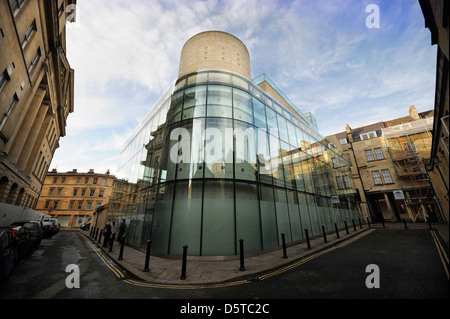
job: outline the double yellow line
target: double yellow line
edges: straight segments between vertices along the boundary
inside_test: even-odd
[[[449,259],[445,250],[441,244],[435,231],[432,230],[431,233],[438,251],[441,261],[444,267],[444,270],[446,274],[448,279],[449,279],[449,272],[448,268],[449,264]]]
[[[121,271],[117,268],[115,266],[112,260],[108,259],[107,257],[103,255],[102,250],[95,245],[93,244],[89,241],[87,241],[88,243],[91,247],[96,253],[108,268],[113,271],[116,276],[120,279],[125,277]]]
[[[132,285],[143,287],[152,288],[173,289],[186,290],[198,289],[217,288],[234,286],[251,283],[247,280],[245,280],[232,282],[212,284],[202,285],[194,284],[196,285],[186,285],[182,284],[178,285],[174,284],[163,284],[153,283],[141,282],[129,279],[123,281]]]

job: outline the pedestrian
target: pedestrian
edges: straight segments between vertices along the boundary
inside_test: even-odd
[[[111,235],[111,226],[109,222],[108,222],[105,227],[103,231],[104,240],[102,248],[103,247],[107,247],[107,244]]]
[[[109,252],[112,252],[113,242],[115,238],[116,227],[116,223],[114,218],[113,221],[111,223],[111,234],[109,244]]]
[[[123,236],[125,235],[126,226],[126,222],[125,219],[122,219],[122,221],[119,227],[118,240],[119,244],[123,244],[122,243],[124,240]]]

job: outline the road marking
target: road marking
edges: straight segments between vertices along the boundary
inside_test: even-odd
[[[353,238],[344,241],[332,247],[302,259],[294,263],[287,266],[266,274],[255,278],[260,281],[264,280],[273,276],[280,274],[297,267],[320,256],[332,251],[346,246],[375,231],[375,228],[365,232],[358,235]]]
[[[246,284],[250,283],[250,281],[246,280],[237,281],[224,283],[208,284],[201,285],[197,284],[190,285],[178,284],[180,285],[174,284],[167,284],[153,283],[143,282],[127,279],[123,281],[132,285],[143,287],[152,288],[174,289],[183,290],[202,289],[228,287]]]
[[[45,250],[35,250],[33,254],[31,255],[34,256],[41,256]]]
[[[88,240],[88,243],[91,247],[105,264],[109,269],[111,269],[118,278],[124,278],[125,276],[121,273],[119,269],[116,268],[112,260],[109,259],[104,256],[102,250],[96,246],[95,246],[90,242]]]
[[[431,231],[432,236],[436,246],[442,263],[446,274],[448,279],[449,279],[449,273],[448,268],[449,260],[444,248],[442,246],[435,232],[436,231]]]

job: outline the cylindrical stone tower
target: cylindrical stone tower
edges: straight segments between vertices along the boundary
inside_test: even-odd
[[[248,51],[243,42],[234,36],[228,33],[220,31],[207,31],[198,34],[189,39],[185,44],[181,53],[178,78],[189,73],[204,69],[217,69],[231,71],[240,74],[251,80],[250,56]]]

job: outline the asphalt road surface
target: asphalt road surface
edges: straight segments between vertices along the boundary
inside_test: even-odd
[[[449,281],[430,230],[377,230],[352,243],[332,250],[309,261],[295,263],[292,268],[280,271],[271,271],[252,279],[249,283],[220,288],[182,289],[177,286],[163,289],[131,277],[122,269],[104,255],[100,254],[90,242],[76,231],[61,231],[53,237],[43,240],[33,254],[18,265],[11,277],[7,281],[0,283],[0,299],[174,299],[178,301],[171,311],[190,311],[182,306],[190,301],[189,306],[207,304],[206,300],[214,299],[222,304],[224,300],[255,300],[262,299],[267,301],[280,299],[449,299]],[[71,277],[76,272],[66,271],[68,265],[77,265],[79,274],[79,288],[73,286],[78,283]],[[218,311],[231,311],[240,309],[222,305]],[[204,308],[191,308],[198,311]]]

